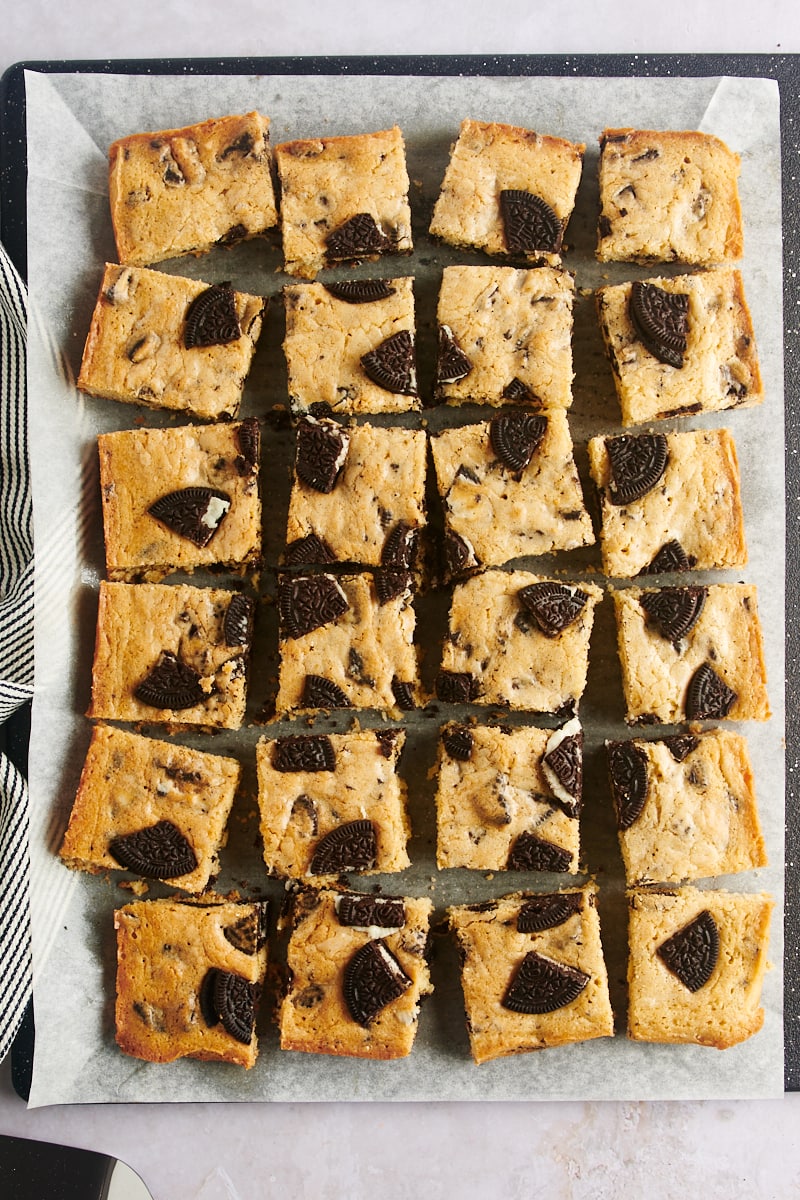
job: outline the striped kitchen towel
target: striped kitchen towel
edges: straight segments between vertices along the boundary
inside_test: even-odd
[[[27,447],[26,401],[26,344],[27,310],[25,286],[0,245],[0,724],[33,695],[33,568],[32,513]],[[25,780],[10,760],[0,752],[0,1062],[4,1058],[16,1034],[32,990],[31,949],[28,886],[28,798]]]

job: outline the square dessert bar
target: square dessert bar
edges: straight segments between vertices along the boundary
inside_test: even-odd
[[[186,427],[137,429],[98,435],[98,443],[107,575],[112,580],[156,582],[176,570],[191,572],[199,567],[222,566],[241,573],[259,563],[261,552],[261,502],[259,492],[260,428],[255,418],[241,423]]]
[[[281,224],[286,272],[313,279],[319,270],[339,263],[374,259],[385,254],[410,253],[412,248],[411,214],[408,199],[409,184],[403,136],[398,126],[385,131],[284,143],[274,148],[281,189]]]
[[[665,572],[736,567],[748,562],[735,441],[727,429],[592,438],[588,446],[591,475],[599,491],[602,523],[600,536],[604,571],[609,576],[624,577]]]
[[[329,574],[279,576],[277,597],[281,662],[276,709],[282,718],[298,712],[342,708],[376,709],[399,716],[402,711],[418,707],[423,703],[414,638],[415,618],[410,574],[405,570],[381,569],[373,575],[334,576]]]
[[[656,131],[625,129],[606,129],[600,137],[600,205],[597,256],[600,261],[676,261],[707,266],[739,259],[743,252],[742,218],[738,190],[740,158],[715,136],[695,131]]]
[[[283,345],[288,371],[288,388],[292,410],[298,414],[330,411],[337,414],[403,412],[422,407],[417,391],[413,281],[412,277],[388,279],[353,279],[326,283],[293,284],[285,287],[286,333]]]
[[[434,209],[429,233],[452,245],[558,266],[565,228],[572,212],[583,165],[584,145],[505,124],[466,120],[462,122]]]
[[[456,937],[462,960],[461,976],[471,1051],[474,1061],[479,1064],[500,1057],[613,1035],[614,1027],[596,905],[596,888],[591,886],[548,894],[521,892],[478,904],[452,907],[448,910],[449,924]]]
[[[154,133],[141,133],[122,138],[111,145],[109,183],[111,212],[120,263],[142,266],[183,255],[205,252],[215,245],[228,245],[260,234],[277,225],[278,215],[272,178],[268,119],[257,112],[206,120],[193,126]]]
[[[674,883],[742,872],[765,866],[767,859],[759,819],[751,765],[746,740],[738,734],[718,729],[702,733],[684,733],[653,741],[636,740],[606,742],[611,789],[628,885],[662,882]]]
[[[698,1044],[726,1050],[756,1034],[764,1023],[764,1009],[759,1005],[767,961],[770,919],[774,905],[771,895],[706,891],[688,887],[679,889],[635,890],[629,893],[628,1036],[635,1041]]]
[[[242,771],[236,760],[148,738],[109,726],[95,726],[60,855],[68,866],[94,874],[123,869],[151,879],[161,879],[188,892],[202,893],[219,870],[219,851],[225,840],[225,828]]]
[[[307,417],[298,422],[294,481],[288,510],[286,565],[325,564],[339,562],[407,569],[414,565],[419,532],[426,524],[425,493],[427,442],[425,431],[362,425],[345,428],[332,420]]]
[[[308,888],[296,895],[286,922],[290,929],[287,955],[288,984],[279,1015],[281,1049],[382,1060],[403,1058],[410,1053],[417,1033],[420,998],[432,992],[426,956],[432,903],[426,898],[399,897]]]
[[[744,583],[645,589],[630,588],[613,593],[627,720],[628,724],[673,723],[700,720],[767,720],[770,715],[763,650],[763,637],[757,609],[757,588]]]
[[[264,858],[269,873],[333,884],[344,872],[375,873],[401,871],[410,865],[406,845],[410,832],[406,811],[406,786],[396,773],[397,761],[405,741],[405,731],[383,728],[338,734],[304,734],[260,741],[257,747],[258,797]]]
[[[242,593],[187,585],[133,584],[103,581],[100,588],[92,683],[92,701],[87,716],[107,720],[165,723],[169,725],[238,729],[244,720],[246,696],[246,667],[251,643],[254,602]]]
[[[437,780],[437,867],[463,867],[481,870],[523,870],[576,873],[579,868],[579,822],[582,794],[583,733],[576,717],[558,730],[475,726],[450,723],[441,732]]]
[[[573,324],[574,279],[568,272],[548,267],[520,270],[510,267],[451,266],[444,268],[438,301],[437,318],[439,328],[435,397],[453,406],[471,402],[498,405],[517,403],[546,408],[569,408],[572,402],[573,362],[571,340]]]
[[[116,1041],[124,1053],[147,1061],[165,1063],[184,1057],[238,1064],[249,1069],[259,1054],[255,1025],[267,961],[266,934],[267,902],[220,902],[199,904],[174,900],[153,900],[134,903],[117,910],[114,917],[117,940]]]
[[[568,550],[595,542],[591,521],[585,508],[566,414],[558,409],[543,413],[514,410],[498,414],[491,421],[446,430],[432,438],[432,451],[445,520],[445,551],[448,569],[454,575],[475,567],[499,565],[518,557],[545,554],[555,550]]]
[[[90,395],[139,405],[181,411],[205,420],[236,417],[261,328],[265,299],[234,291],[229,284],[212,285],[144,269],[107,264],[85,345],[77,387]]]
[[[596,294],[597,310],[625,426],[663,418],[755,406],[763,401],[763,387],[751,316],[746,302],[741,273],[734,269],[721,269],[619,284],[600,288]]]
[[[455,586],[436,689],[440,700],[454,703],[475,702],[557,715],[574,715],[586,684],[589,642],[595,607],[602,597],[602,590],[594,584],[566,583],[521,571],[488,570]]]

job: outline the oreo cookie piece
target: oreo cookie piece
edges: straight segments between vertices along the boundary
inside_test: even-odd
[[[254,418],[247,418],[236,428],[236,439],[240,452],[235,461],[236,469],[240,476],[246,476],[254,473],[259,464],[261,435],[258,421]]]
[[[201,1008],[207,1023],[211,1026],[221,1022],[227,1033],[236,1040],[244,1044],[251,1043],[255,1024],[256,1008],[260,992],[259,986],[234,973],[212,967],[207,973],[201,986],[202,993]]]
[[[410,590],[413,584],[413,576],[408,570],[388,568],[382,567],[376,570],[373,576],[376,594],[380,605],[383,605],[396,598],[403,595]]]
[[[631,827],[640,815],[644,807],[648,788],[647,755],[631,741],[614,742],[606,742],[611,790],[616,814],[618,828],[623,831]]]
[[[339,922],[345,927],[395,929],[404,927],[406,919],[405,908],[402,899],[378,896],[346,894],[336,898],[336,911]]]
[[[466,672],[453,672],[445,670],[440,670],[436,678],[436,693],[438,698],[447,703],[467,703],[476,698],[478,694],[478,683],[472,675]]]
[[[400,680],[395,676],[392,680],[391,687],[395,700],[399,708],[403,711],[411,711],[416,708],[416,704],[414,695],[413,684],[409,682]]]
[[[349,871],[362,871],[371,869],[374,865],[377,855],[377,837],[374,823],[366,819],[362,819],[344,823],[332,829],[320,839],[315,848],[309,869],[310,874],[315,875],[337,874]]]
[[[329,575],[308,575],[292,578],[283,577],[279,582],[278,595],[278,608],[283,636],[298,638],[337,619],[349,610],[349,605],[345,594],[334,577]]]
[[[529,831],[524,831],[516,839],[511,848],[505,868],[511,870],[536,871],[563,873],[571,871],[572,855],[568,850],[539,838]]]
[[[443,732],[442,741],[446,752],[453,758],[460,761],[469,761],[472,755],[474,740],[473,733],[464,725],[451,725]]]
[[[661,362],[679,369],[683,367],[687,344],[689,301],[689,294],[668,292],[650,282],[634,281],[631,289],[629,310],[631,321],[638,336],[645,348]]]
[[[539,629],[546,637],[556,638],[578,618],[589,596],[579,588],[548,581],[538,583],[526,586],[518,594],[521,602],[525,609],[534,619]]]
[[[653,558],[650,564],[639,572],[640,575],[645,575],[665,573],[675,573],[688,571],[695,565],[696,559],[688,555],[677,539],[671,539],[663,545]]]
[[[624,435],[607,439],[605,443],[610,465],[609,499],[613,504],[621,506],[642,498],[659,482],[665,472],[669,456],[667,439],[663,434],[643,434],[639,435]]]
[[[341,301],[352,304],[372,303],[389,297],[395,294],[396,289],[387,281],[383,279],[350,280],[337,282],[331,282],[323,285],[332,296]]]
[[[346,708],[350,707],[350,701],[342,689],[332,681],[322,676],[315,674],[308,674],[305,678],[302,696],[302,707],[307,708],[333,709]]]
[[[407,570],[413,566],[419,530],[404,521],[398,521],[387,534],[381,554],[381,563],[382,567],[401,568]]]
[[[325,241],[327,258],[332,261],[346,261],[380,254],[386,251],[391,243],[381,230],[371,214],[364,212],[357,214],[329,233]]]
[[[663,743],[667,748],[675,761],[681,763],[700,745],[700,738],[690,734],[680,734],[661,739]]]
[[[512,254],[559,253],[563,238],[563,224],[549,205],[539,195],[520,189],[507,189],[500,192],[500,207],[507,250]]]
[[[233,594],[227,608],[223,623],[223,634],[225,645],[232,648],[237,647],[246,647],[251,644],[253,632],[253,624],[255,604],[251,598],[237,592]]]
[[[656,952],[666,966],[691,993],[697,992],[709,981],[717,963],[719,954],[719,931],[711,912],[703,909],[694,919],[659,946]]]
[[[282,772],[333,772],[336,767],[336,754],[330,738],[325,735],[296,735],[277,739],[273,746],[272,764],[275,769]]]
[[[731,709],[738,699],[737,693],[728,686],[708,663],[703,663],[696,670],[689,683],[686,701],[686,714],[688,719],[721,719],[727,717]]]
[[[676,645],[691,632],[700,617],[707,595],[707,588],[699,586],[681,588],[663,588],[653,592],[644,592],[638,600],[647,615],[648,623],[654,626],[662,637]]]
[[[386,1006],[401,996],[413,983],[382,939],[368,941],[356,951],[345,968],[343,988],[345,1002],[352,1019],[363,1027],[368,1027]]]
[[[417,392],[414,340],[411,331],[401,330],[381,342],[378,346],[361,357],[361,364],[367,376],[380,387],[392,393],[416,396]]]
[[[448,325],[444,324],[439,326],[438,333],[438,350],[435,381],[437,385],[453,384],[463,379],[471,372],[473,365],[466,353],[459,346],[452,331]]]
[[[533,406],[537,406],[541,404],[540,398],[521,380],[515,375],[504,388],[502,392],[502,398],[512,403],[524,404]]]
[[[579,996],[589,982],[591,976],[575,968],[542,956],[533,951],[528,951],[512,978],[501,1002],[504,1007],[516,1013],[538,1015],[553,1012],[570,1004]]]
[[[189,841],[177,826],[165,818],[152,825],[131,833],[115,836],[109,843],[108,852],[121,866],[147,878],[162,879],[174,879],[191,873],[197,866],[197,857]]]
[[[178,659],[172,651],[162,651],[158,661],[145,678],[134,690],[134,696],[141,703],[159,709],[180,711],[201,704],[207,697],[201,685],[199,673],[192,667]]]
[[[185,349],[202,348],[209,346],[230,344],[242,337],[236,310],[235,294],[229,281],[211,286],[199,294],[190,304],[185,317],[183,336]]]
[[[541,932],[558,926],[580,911],[582,906],[582,895],[578,893],[562,893],[529,897],[520,909],[517,918],[517,930],[521,933],[530,933]]]
[[[321,422],[308,417],[298,424],[295,463],[296,476],[310,487],[323,494],[329,494],[333,491],[346,460],[349,444],[349,435],[332,421]]]
[[[498,415],[490,422],[489,438],[493,451],[504,465],[513,472],[521,472],[527,467],[545,435],[547,428],[547,419],[544,415],[524,412],[512,412]]]
[[[287,545],[284,555],[284,562],[288,566],[326,565],[336,561],[336,556],[324,540],[324,539],[313,533],[295,540]]]
[[[231,497],[223,491],[203,486],[195,486],[174,491],[162,496],[149,506],[148,511],[151,515],[173,532],[190,541],[199,548],[203,548],[209,544],[230,509]]]

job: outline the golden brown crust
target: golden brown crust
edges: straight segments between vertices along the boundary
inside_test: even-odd
[[[120,263],[144,266],[188,253],[200,253],[216,245],[259,235],[277,224],[278,216],[272,179],[269,143],[269,118],[254,112],[217,118],[178,129],[130,135],[113,143],[109,150],[109,187],[111,212]]]
[[[599,261],[679,261],[701,265],[710,265],[736,260],[743,254],[742,214],[738,192],[739,157],[715,136],[697,131],[660,131],[625,129],[606,129],[600,136],[600,189],[601,209],[597,254]]]
[[[249,1068],[256,1062],[258,1047],[255,1031],[247,1042],[231,1034],[220,1020],[209,1025],[205,987],[209,970],[228,972],[260,989],[264,979],[267,957],[266,946],[259,934],[263,927],[263,904],[223,902],[197,905],[168,900],[137,902],[116,911],[117,958],[116,1040],[123,1052],[151,1062],[170,1062],[182,1057],[231,1062]],[[243,922],[248,929],[245,939],[241,933]]]
[[[333,1055],[384,1060],[396,1059],[409,1055],[415,1039],[420,998],[432,990],[425,954],[432,903],[424,898],[402,898],[406,923],[398,929],[360,928],[341,925],[336,912],[341,893],[323,890],[314,897],[318,903],[301,905],[289,940],[288,959],[291,983],[280,1009],[281,1048]],[[355,1020],[345,997],[345,971],[356,952],[370,942],[381,945],[411,982],[399,996],[389,1002],[365,1025]]]
[[[722,1050],[749,1039],[763,1027],[764,1011],[760,1006],[761,991],[767,964],[769,929],[774,903],[771,895],[702,891],[685,888],[676,890],[634,891],[629,892],[629,932],[630,952],[628,970],[629,999],[628,1036],[637,1041],[703,1045]],[[666,966],[658,951],[664,942],[705,912],[710,913],[718,931],[719,953],[707,982],[693,992]]]

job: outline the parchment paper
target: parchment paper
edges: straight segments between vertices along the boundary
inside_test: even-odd
[[[36,1041],[31,1106],[62,1102],[212,1100],[670,1098],[780,1095],[783,1085],[782,1003],[784,523],[779,94],[774,81],[737,79],[178,77],[27,74],[28,214],[31,309],[30,414],[36,553],[36,686],[30,759]],[[385,1064],[281,1052],[266,1011],[259,1021],[261,1054],[254,1070],[186,1061],[164,1066],[142,1063],[119,1053],[112,1036],[115,953],[111,911],[131,898],[113,879],[71,874],[56,858],[90,734],[87,718],[97,589],[103,566],[95,439],[99,431],[132,427],[143,417],[135,407],[89,399],[73,388],[104,261],[115,258],[107,201],[107,145],[128,132],[163,129],[254,107],[272,117],[272,142],[325,134],[350,134],[400,124],[407,142],[416,250],[412,259],[385,260],[367,274],[415,274],[421,377],[430,380],[436,295],[442,265],[483,259],[433,246],[425,232],[454,137],[464,116],[503,121],[587,143],[586,162],[565,263],[576,273],[575,402],[569,417],[581,472],[586,482],[585,442],[593,433],[619,431],[619,413],[588,290],[605,282],[666,272],[595,264],[597,134],[606,126],[701,129],[718,134],[742,156],[741,192],[746,225],[745,285],[759,344],[767,401],[759,408],[663,424],[678,428],[727,425],[740,449],[750,565],[735,577],[758,583],[773,715],[770,722],[739,727],[748,736],[771,867],[713,884],[775,895],[765,1028],[754,1039],[723,1053],[704,1048],[637,1045],[625,1039],[626,914],[623,876],[604,768],[603,739],[626,735],[610,601],[601,605],[593,636],[589,683],[580,711],[587,737],[582,859],[599,884],[602,927],[618,1029],[616,1037],[474,1066],[470,1059],[454,948],[445,935],[434,938],[434,995],[423,1006],[417,1043],[409,1059]],[[440,918],[448,903],[482,899],[524,887],[557,888],[566,878],[435,870],[432,765],[441,710],[408,716],[409,745],[400,768],[409,780],[413,868],[379,880],[389,894],[431,894]],[[264,729],[252,723],[270,702],[275,636],[266,611],[250,696],[250,725],[240,733],[182,740],[242,758],[247,787],[237,806],[218,888],[281,897],[281,887],[267,879],[254,843],[253,746]],[[277,243],[259,242],[167,264],[163,269],[276,297],[285,282]],[[264,415],[286,399],[281,303],[273,303],[246,393],[244,414]],[[268,564],[277,562],[288,493],[289,434],[267,423],[265,436],[266,550]],[[434,593],[420,599],[419,631],[431,680],[446,615],[446,596]],[[592,549],[522,563],[536,570],[598,571],[599,551]],[[471,413],[425,414],[428,421],[465,422]],[[319,728],[345,728],[351,718],[340,715]],[[144,412],[146,423],[167,424],[172,418]],[[261,589],[268,595],[273,576],[266,570]],[[170,892],[154,884],[151,897]]]

